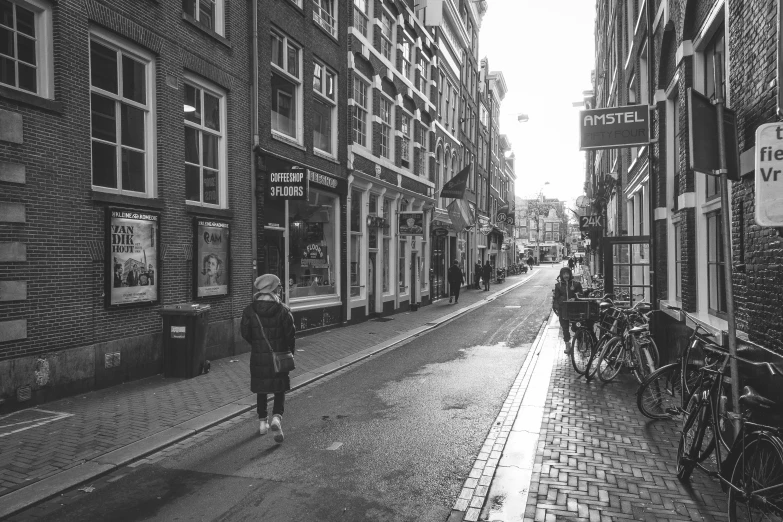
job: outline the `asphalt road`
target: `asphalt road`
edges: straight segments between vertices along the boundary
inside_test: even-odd
[[[287,396],[283,427],[287,440],[278,446],[270,435],[258,436],[256,415],[247,414],[222,425],[154,463],[119,470],[98,480],[91,491],[72,491],[28,513],[29,517],[55,521],[217,520],[310,521],[445,521],[466,477],[544,319],[549,315],[555,270],[541,266],[527,283],[498,299],[408,343],[343,370]]]

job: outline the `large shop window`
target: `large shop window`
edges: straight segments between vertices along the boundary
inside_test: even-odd
[[[0,0],[0,84],[50,98],[51,60],[49,50],[51,39],[51,7],[38,0],[33,1],[11,2],[7,0]]]
[[[354,188],[351,192],[350,238],[350,297],[360,297],[362,293],[361,280],[362,238],[362,223],[361,219],[362,211],[362,192]]]
[[[272,66],[271,79],[271,126],[272,130],[299,141],[298,125],[301,114],[298,108],[300,104],[301,70],[301,49],[288,38],[274,31],[271,35],[271,62]]]
[[[153,77],[151,57],[120,46],[117,42],[105,40],[96,41],[95,36],[90,43],[91,135],[92,149],[92,185],[100,190],[137,195],[151,195],[153,160],[153,99],[149,79]]]
[[[224,199],[221,188],[226,170],[225,165],[226,159],[223,116],[225,112],[225,95],[214,88],[208,89],[195,83],[192,79],[188,79],[184,86],[185,174],[185,182],[186,200],[205,205],[220,205]]]
[[[290,233],[289,264],[290,300],[294,299],[337,294],[337,290],[335,285],[336,271],[340,268],[335,265],[337,248],[335,224],[335,213],[339,203],[337,196],[316,189],[310,188],[307,201],[290,200],[289,205],[289,229]]]

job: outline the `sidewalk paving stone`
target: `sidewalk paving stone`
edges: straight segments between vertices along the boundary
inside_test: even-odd
[[[13,433],[0,431],[0,509],[5,495],[67,470],[75,475],[82,466],[98,469],[128,462],[134,445],[150,437],[174,441],[210,425],[198,419],[222,408],[238,412],[255,404],[249,390],[249,352],[213,361],[210,373],[191,379],[167,379],[160,375],[52,402],[34,410],[68,414],[50,422]],[[326,366],[338,367],[356,359],[357,354],[369,355],[369,348],[392,344],[412,330],[425,331],[442,318],[459,310],[469,310],[497,292],[504,292],[540,272],[534,271],[525,275],[508,277],[505,283],[493,286],[493,292],[463,290],[460,303],[455,306],[442,299],[415,312],[399,313],[383,321],[370,320],[356,325],[340,327],[297,339],[297,368],[292,374],[292,381],[302,383],[323,375]],[[7,426],[18,412],[0,418]]]

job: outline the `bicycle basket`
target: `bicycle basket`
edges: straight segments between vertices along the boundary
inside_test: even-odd
[[[603,331],[608,332],[614,335],[622,330],[624,318],[619,310],[610,308],[600,317],[599,328]]]
[[[597,320],[599,317],[599,309],[598,302],[595,300],[583,299],[585,300],[576,300],[562,301],[560,309],[560,318],[564,320],[573,321],[578,321]]]

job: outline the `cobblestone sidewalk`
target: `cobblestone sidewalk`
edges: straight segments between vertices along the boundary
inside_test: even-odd
[[[562,340],[557,347],[558,355],[554,365],[544,413],[524,520],[538,522],[583,520],[592,522],[618,520],[672,521],[677,520],[725,521],[725,497],[717,481],[695,470],[690,484],[682,484],[676,477],[676,459],[679,436],[679,423],[671,421],[651,421],[638,413],[635,397],[637,384],[632,376],[623,374],[612,384],[586,383],[574,372],[566,355],[562,353]]]
[[[167,379],[157,376],[57,401],[0,417],[0,472],[0,503],[4,495],[81,464],[241,399],[249,395],[248,353],[214,361],[210,373],[191,379]],[[451,305],[444,299],[413,312],[394,315],[383,321],[372,320],[353,326],[338,328],[297,340],[297,368],[292,377],[317,369],[417,328],[484,299],[493,293],[463,289],[459,306]],[[504,284],[493,285],[493,290],[500,291],[544,271],[535,271],[522,276],[509,277]]]

